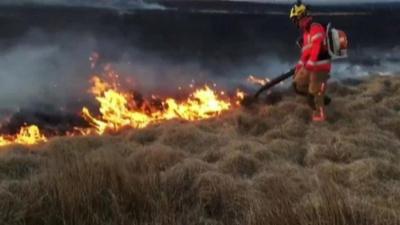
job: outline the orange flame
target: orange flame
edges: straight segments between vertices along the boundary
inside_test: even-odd
[[[168,120],[177,119],[192,121],[212,118],[218,116],[222,113],[240,104],[240,100],[244,99],[245,93],[237,89],[236,96],[231,97],[225,92],[215,90],[216,84],[211,88],[206,85],[200,88],[195,89],[194,81],[190,86],[193,92],[184,100],[177,100],[170,97],[162,100],[152,94],[150,101],[144,100],[132,93],[121,90],[120,85],[118,82],[119,75],[112,68],[110,64],[105,67],[106,77],[112,81],[108,82],[94,75],[91,79],[92,86],[89,91],[95,98],[99,104],[99,116],[94,116],[87,106],[82,108],[82,117],[90,124],[89,128],[74,127],[72,131],[67,132],[66,136],[85,136],[95,134],[101,135],[107,132],[115,132],[127,127],[130,128],[143,128],[149,125]],[[37,125],[21,126],[19,133],[14,135],[0,135],[0,147],[13,144],[32,145],[43,143],[48,141],[48,137],[42,134]]]
[[[0,146],[5,146],[10,144],[10,141],[6,140],[3,136],[0,136]]]
[[[46,142],[47,140],[47,138],[43,135],[41,133],[39,129],[36,125],[32,125],[30,126],[22,127],[20,130],[20,131],[15,140],[15,142],[19,144],[30,145],[36,144],[42,142]]]
[[[222,112],[231,108],[231,104],[229,100],[223,100],[217,93],[208,86],[195,90],[185,101],[179,102],[171,97],[161,102],[162,109],[146,105],[150,107],[139,107],[135,100],[133,94],[129,94],[118,90],[116,85],[110,84],[102,80],[97,76],[92,78],[93,87],[91,88],[90,92],[95,95],[96,99],[100,105],[99,111],[101,115],[99,118],[94,117],[87,107],[82,108],[82,116],[94,127],[97,134],[102,134],[108,131],[117,131],[124,127],[143,128],[151,124],[166,120],[176,119],[193,120],[199,120],[217,116]]]
[[[254,84],[263,86],[269,82],[271,81],[267,78],[264,79],[258,78],[252,75],[250,75],[247,79],[248,82]]]
[[[236,99],[237,97],[236,104],[238,106],[240,106],[242,101],[246,96],[245,92],[242,91],[238,89],[236,92]]]
[[[4,146],[12,144],[31,145],[39,144],[40,143],[47,142],[47,138],[42,134],[41,133],[39,129],[36,125],[32,125],[30,126],[26,126],[22,127],[17,135],[5,136],[0,136],[0,146]]]

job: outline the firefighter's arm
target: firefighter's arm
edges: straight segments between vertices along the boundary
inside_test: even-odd
[[[310,56],[305,64],[306,69],[310,71],[313,71],[315,64],[318,60],[318,57],[320,53],[322,44],[323,43],[325,34],[324,31],[323,27],[320,25],[313,25],[310,32],[311,38],[312,48],[311,46]]]
[[[305,49],[308,47],[303,47],[302,49],[301,56],[298,62],[297,61],[296,70],[296,74],[301,68],[305,67],[306,63],[308,60],[310,56],[310,49]]]

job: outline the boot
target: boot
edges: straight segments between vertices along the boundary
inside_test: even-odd
[[[318,110],[314,110],[313,112],[312,119],[314,122],[322,122],[326,121],[326,114],[324,108],[320,107]]]

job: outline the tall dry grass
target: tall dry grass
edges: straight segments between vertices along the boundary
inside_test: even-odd
[[[355,86],[350,86],[337,83],[331,85],[330,94],[335,98],[329,109],[330,121],[322,124],[310,123],[310,111],[301,98],[285,92],[279,97],[283,100],[269,106],[261,104],[252,109],[235,111],[211,120],[192,123],[174,121],[114,136],[71,138],[58,138],[45,145],[28,148],[14,145],[0,151],[0,224],[54,225],[65,224],[109,225],[113,224],[184,225],[269,225],[323,225],[327,224],[348,225],[365,225],[400,224],[400,77],[376,77]]]

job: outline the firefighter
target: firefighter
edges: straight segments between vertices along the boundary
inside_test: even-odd
[[[292,8],[290,12],[290,18],[295,25],[299,28],[303,35],[300,40],[301,56],[296,66],[293,85],[296,92],[299,94],[307,96],[311,107],[313,108],[312,121],[321,122],[326,120],[325,104],[329,104],[330,100],[325,94],[331,68],[331,62],[325,41],[326,35],[326,28],[322,25],[313,21],[313,17],[308,14],[308,7],[299,0]]]

